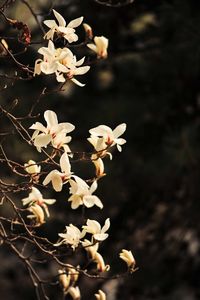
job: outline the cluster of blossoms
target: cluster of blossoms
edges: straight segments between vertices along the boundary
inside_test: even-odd
[[[91,66],[85,65],[85,56],[78,61],[77,58],[69,48],[71,43],[78,41],[78,36],[76,32],[75,28],[79,27],[83,21],[83,16],[73,20],[67,24],[64,18],[55,10],[53,10],[54,15],[57,20],[45,20],[44,23],[50,30],[44,35],[44,38],[49,40],[48,47],[41,47],[37,52],[43,56],[43,58],[36,59],[34,71],[34,75],[43,73],[47,75],[55,73],[57,82],[64,82],[68,79],[72,81],[76,84],[82,87],[84,85],[75,78],[75,76],[84,74],[88,72]],[[97,58],[107,58],[108,39],[103,36],[95,36],[94,39],[94,43],[86,43],[87,47],[96,53]],[[68,43],[66,47],[62,48],[56,48],[54,42],[55,34],[57,39],[60,38],[64,39],[65,43]],[[92,41],[93,37],[92,30],[90,26],[85,23],[83,25],[87,35],[87,40]]]
[[[71,160],[73,161],[73,153],[68,145],[72,139],[68,134],[76,128],[73,124],[65,122],[59,124],[56,112],[49,110],[44,112],[45,125],[39,122],[34,123],[30,128],[33,132],[31,142],[39,152],[51,150],[49,155],[53,162],[54,168],[48,173],[42,170],[41,165],[38,165],[35,161],[31,160],[24,164],[24,170],[28,173],[36,184],[40,181],[40,177],[44,175],[42,183],[45,186],[52,184],[53,189],[57,192],[61,192],[67,183],[69,195],[68,201],[71,205],[71,209],[76,209],[81,206],[88,208],[95,206],[101,209],[103,208],[103,204],[99,197],[94,194],[98,186],[97,181],[103,176],[105,176],[103,159],[108,155],[112,159],[111,149],[116,146],[119,151],[122,151],[122,145],[126,143],[126,139],[120,138],[127,128],[125,123],[120,124],[113,130],[109,127],[105,125],[100,125],[89,130],[90,135],[87,140],[93,146],[94,151],[91,155],[91,161],[94,165],[96,172],[96,176],[89,185],[85,180],[78,176],[72,171]],[[53,246],[58,247],[61,245],[72,248],[74,252],[78,247],[84,249],[96,267],[97,272],[105,272],[110,270],[110,265],[106,264],[103,257],[99,251],[100,244],[109,237],[107,232],[110,226],[110,220],[108,217],[102,227],[98,221],[89,219],[81,227],[81,229],[71,223],[66,227],[64,232],[58,234],[59,238],[57,242]],[[45,199],[39,190],[33,186],[27,198],[22,199],[23,204],[31,214],[27,217],[34,220],[36,226],[42,225],[50,215],[48,205],[52,205],[56,203],[56,199]],[[67,269],[58,269],[59,280],[65,294],[69,294],[72,299],[80,299],[80,291],[79,287],[75,285],[78,279],[79,272],[78,267],[71,266]],[[131,273],[135,268],[135,260],[131,251],[123,249],[119,256],[126,264]],[[105,300],[107,295],[100,290],[95,295],[96,299]],[[55,161],[59,155],[59,162]]]
[[[30,144],[34,145],[38,152],[47,154],[47,158],[45,162],[52,167],[48,172],[40,166],[41,164],[31,160],[24,164],[24,169],[30,176],[31,181],[33,185],[29,194],[26,198],[22,199],[22,203],[30,214],[27,216],[35,226],[40,226],[44,224],[50,216],[49,207],[47,206],[56,204],[56,199],[45,199],[40,191],[34,185],[46,187],[50,186],[58,193],[62,191],[67,186],[67,190],[69,195],[68,200],[73,210],[77,209],[81,206],[88,209],[95,206],[100,209],[103,209],[103,203],[95,193],[98,186],[97,181],[106,175],[104,165],[104,159],[107,155],[112,159],[111,149],[115,146],[121,153],[122,147],[126,142],[122,136],[126,129],[126,123],[119,124],[114,130],[105,125],[100,125],[89,130],[88,142],[93,146],[93,153],[90,154],[90,160],[94,166],[96,175],[95,177],[89,180],[84,180],[73,172],[71,164],[74,156],[69,144],[73,138],[69,135],[76,127],[68,122],[59,123],[56,113],[50,110],[44,111],[45,126],[40,122],[36,122],[29,127],[33,132]],[[84,86],[74,77],[84,74],[89,71],[90,67],[85,64],[85,57],[78,60],[76,56],[70,49],[70,44],[78,41],[78,36],[75,29],[83,23],[83,16],[73,20],[67,24],[62,16],[57,11],[53,10],[54,15],[56,20],[45,20],[44,23],[49,29],[43,38],[48,40],[48,46],[39,48],[38,52],[43,57],[36,60],[35,65],[34,74],[55,74],[57,82],[64,82],[68,79],[81,86]],[[58,234],[58,241],[52,245],[55,247],[55,251],[61,246],[71,249],[75,252],[79,248],[85,251],[95,266],[95,270],[99,273],[109,271],[110,265],[106,264],[102,255],[99,251],[101,243],[107,239],[110,234],[107,233],[110,227],[110,220],[108,217],[102,227],[97,220],[87,219],[85,223],[78,227],[72,224],[65,226],[65,231]],[[69,265],[66,267],[58,270],[58,275],[59,281],[65,295],[69,294],[71,298],[77,300],[81,298],[80,290],[77,284],[80,272],[80,267]],[[84,22],[83,26],[86,33],[86,46],[94,52],[97,58],[107,58],[108,39],[102,36],[93,37],[92,28]],[[119,256],[126,264],[130,272],[135,270],[135,260],[130,250],[123,249]],[[106,300],[106,295],[101,289],[95,294],[96,300]],[[56,49],[55,42],[61,38],[65,47]]]

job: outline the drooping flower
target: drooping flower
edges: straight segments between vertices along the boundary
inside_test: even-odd
[[[77,75],[82,75],[89,71],[90,67],[88,66],[80,66],[84,63],[85,57],[77,61],[77,59],[70,49],[66,48],[59,48],[55,49],[54,43],[50,40],[47,47],[41,47],[37,52],[43,55],[43,59],[37,59],[35,63],[34,74],[41,75],[39,74],[43,73],[47,75],[56,73],[55,74],[58,82],[64,82],[69,79],[79,86],[85,86],[73,77]]]
[[[38,166],[35,161],[31,160],[29,160],[28,163],[26,163],[24,164],[25,170],[27,173],[32,174],[39,174],[41,170],[41,166]]]
[[[122,250],[119,255],[122,260],[125,261],[128,267],[134,269],[134,268],[136,264],[135,258],[133,256],[132,252],[125,249],[122,249]]]
[[[70,276],[70,279],[73,284],[78,280],[79,276],[79,270],[78,272],[79,266],[76,267],[76,268],[73,266],[69,264],[68,264],[67,268],[69,276]]]
[[[97,178],[100,178],[106,175],[106,173],[104,173],[104,164],[102,159],[97,157],[99,156],[96,154],[92,154],[91,158],[96,170],[96,174]]]
[[[102,256],[100,253],[96,252],[93,259],[94,259],[94,260],[97,264],[97,270],[101,272],[105,272],[110,270],[110,265],[106,265]]]
[[[84,224],[82,227],[84,232],[87,233],[91,233],[93,235],[93,239],[96,241],[101,241],[105,240],[108,236],[108,233],[104,233],[109,229],[110,225],[110,220],[111,219],[107,218],[103,227],[101,229],[101,225],[96,220],[92,220],[88,219],[85,226]]]
[[[72,249],[75,250],[76,246],[77,248],[80,242],[80,239],[84,237],[85,233],[85,232],[82,231],[82,233],[77,227],[72,224],[68,225],[70,226],[66,226],[66,233],[59,233],[58,235],[62,238],[61,242],[54,244],[56,246],[60,246],[62,244],[67,244],[71,245]]]
[[[63,291],[65,291],[69,288],[70,284],[70,279],[71,281],[70,275],[67,275],[65,270],[63,269],[59,269],[58,272],[59,276],[59,280],[61,287],[62,285]]]
[[[106,37],[102,36],[95,36],[94,39],[94,44],[92,43],[87,44],[87,48],[88,47],[95,52],[96,52],[98,58],[103,58],[103,59],[107,58],[108,39]]]
[[[32,214],[27,216],[27,218],[34,219],[36,220],[36,224],[39,226],[43,224],[45,221],[44,222],[45,217],[44,216],[44,212],[41,206],[37,204],[33,204],[33,205],[28,208],[28,209]]]
[[[58,192],[61,191],[64,183],[68,182],[71,177],[72,173],[71,171],[71,167],[67,153],[63,153],[60,159],[60,164],[61,172],[57,170],[52,170],[46,177],[43,182],[43,185],[47,185],[50,182],[52,182],[52,187],[53,185],[54,190]]]
[[[96,243],[90,241],[86,239],[83,239],[85,240],[81,242],[83,247],[90,255],[93,260],[95,257],[96,252],[97,252],[99,247],[99,243],[98,242],[94,242]]]
[[[38,122],[35,123],[29,128],[35,130],[32,136],[32,139],[39,152],[41,152],[41,148],[43,147],[47,147],[47,145],[51,142],[54,147],[55,145],[57,149],[61,140],[58,141],[58,137],[60,133],[61,134],[65,135],[65,136],[62,136],[65,143],[71,141],[71,136],[67,136],[66,138],[66,134],[74,130],[75,126],[72,124],[67,122],[63,123],[58,123],[58,121],[57,116],[55,112],[50,110],[48,110],[44,112],[44,118],[47,124],[46,128],[42,123]],[[64,145],[63,143],[62,146]]]
[[[55,20],[45,20],[44,23],[50,30],[45,34],[44,38],[53,40],[55,32],[58,36],[61,36],[66,39],[69,43],[76,42],[78,39],[78,37],[76,33],[74,28],[80,26],[83,20],[83,17],[80,17],[75,19],[71,21],[66,25],[66,21],[65,20],[57,11],[53,9],[53,12],[55,17],[57,21],[57,23],[56,24]]]
[[[88,209],[89,208],[95,205],[102,209],[103,207],[103,205],[101,201],[97,196],[91,194],[97,189],[97,182],[95,181],[94,180],[93,184],[89,187],[85,181],[80,178],[76,176],[74,176],[75,180],[70,180],[70,186],[71,184],[70,193],[73,195],[67,200],[72,203],[71,204],[72,209],[76,209],[77,208],[81,205],[85,205]]]
[[[68,292],[72,298],[74,300],[80,300],[81,298],[80,290],[78,286],[74,287],[75,286],[71,286],[68,290]]]
[[[44,199],[42,194],[41,193],[37,188],[33,187],[27,198],[22,199],[23,206],[28,205],[31,207],[33,204],[34,206],[37,205],[43,208],[48,218],[50,216],[49,212],[48,207],[47,205],[51,205],[55,203],[57,201],[54,199]],[[32,212],[35,210],[34,208]]]
[[[102,290],[98,290],[98,292],[99,293],[95,294],[96,299],[99,300],[106,300],[106,295]]]
[[[121,152],[122,150],[121,145],[125,144],[126,140],[122,138],[118,138],[125,132],[126,128],[126,125],[127,124],[123,123],[119,125],[113,130],[109,127],[105,125],[100,125],[96,127],[89,130],[89,131],[91,135],[89,139],[88,137],[88,140],[94,147],[96,151],[100,151],[112,146],[116,145],[118,150]]]

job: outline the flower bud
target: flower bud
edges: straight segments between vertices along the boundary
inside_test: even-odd
[[[59,277],[59,281],[64,291],[65,291],[69,288],[70,282],[70,276],[65,273],[67,271],[63,270],[58,270],[59,275],[60,273]]]
[[[29,160],[28,163],[25,163],[24,166],[27,173],[32,174],[36,174],[40,173],[41,169],[41,166],[38,166],[35,161],[31,160]]]
[[[4,56],[8,54],[7,53],[6,49],[8,49],[8,45],[6,41],[3,39],[1,39],[0,44],[0,56]]]
[[[92,29],[90,25],[86,23],[83,23],[83,26],[85,31],[88,38],[91,39],[93,38],[93,33]]]
[[[135,258],[133,256],[132,252],[125,249],[122,249],[122,251],[119,255],[121,259],[125,261],[127,265],[130,269],[134,270],[136,263]]]
[[[97,252],[96,252],[94,256],[94,260],[97,264],[97,270],[101,272],[105,272],[110,270],[110,265],[105,265],[104,259],[103,258],[101,254]]]
[[[32,219],[33,218],[37,219],[36,220],[36,222],[38,226],[44,223],[44,212],[42,208],[37,204],[35,204],[31,206],[27,209],[32,213],[34,214],[32,215],[27,216],[27,217]]]
[[[95,294],[96,299],[99,300],[106,300],[106,294],[101,290],[99,290],[97,294]]]
[[[104,173],[104,164],[102,159],[101,158],[95,159],[93,158],[97,155],[95,154],[96,155],[92,155],[92,159],[94,159],[93,162],[95,166],[96,170],[96,174],[97,178],[98,178],[102,177],[106,175],[106,173]]]
[[[71,265],[68,265],[70,266],[66,269],[68,269],[68,273],[72,282],[74,283],[78,280],[79,274],[78,270]]]
[[[80,300],[81,296],[80,294],[80,290],[78,286],[75,287],[71,286],[68,290],[68,292],[72,298],[74,300]]]

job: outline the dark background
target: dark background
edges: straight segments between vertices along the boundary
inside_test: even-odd
[[[200,2],[191,0],[158,1],[144,0],[136,0],[133,4],[118,8],[102,6],[92,1],[67,1],[57,0],[54,7],[59,12],[69,21],[83,14],[84,20],[92,26],[95,35],[103,35],[109,38],[109,54],[108,59],[95,64],[87,74],[79,79],[87,84],[83,89],[69,83],[65,92],[44,96],[35,110],[40,113],[43,122],[43,112],[47,109],[53,109],[58,115],[59,120],[72,122],[76,127],[73,137],[72,146],[73,150],[81,149],[92,150],[85,140],[89,135],[88,130],[100,124],[105,124],[114,128],[120,123],[127,122],[127,130],[124,136],[128,141],[121,154],[115,151],[113,161],[105,160],[106,177],[100,181],[97,193],[104,204],[104,209],[101,213],[96,207],[87,212],[88,217],[98,219],[102,224],[107,217],[111,218],[110,238],[101,246],[100,251],[112,268],[111,274],[125,269],[123,263],[119,261],[118,254],[122,248],[131,249],[136,259],[139,270],[131,276],[104,282],[81,279],[80,287],[85,299],[94,299],[94,293],[99,287],[108,292],[108,300],[153,300],[200,300],[200,249],[199,238],[200,226],[199,219],[200,197],[200,140],[199,136],[200,122]],[[1,247],[0,290],[2,299],[35,299],[34,293],[23,265],[5,247]],[[5,107],[17,97],[20,102],[13,114],[23,116],[27,113],[45,85],[49,88],[57,87],[55,78],[49,79],[44,75],[31,81],[17,82],[1,93],[0,101]],[[40,231],[46,235],[55,242],[58,232],[62,231],[64,226],[80,216],[81,210],[73,212],[66,201],[67,197],[63,194],[55,208],[51,208],[52,218]],[[38,153],[20,140],[18,135],[2,140],[9,156],[23,164],[30,158],[40,160]],[[31,26],[33,38],[37,39],[40,35],[25,7],[19,0],[8,11],[8,17],[21,18]],[[32,66],[38,56],[36,50],[30,47],[25,55],[18,59]],[[28,1],[39,10],[47,14],[50,6],[50,1]],[[11,61],[1,58],[1,72],[11,72],[15,69]],[[2,19],[0,26],[5,35],[14,34]],[[8,121],[2,117],[1,129],[10,128]],[[85,166],[75,165],[74,169],[85,175]],[[55,293],[52,299],[60,299],[58,286],[50,293]],[[6,178],[10,175],[8,171],[1,168],[2,176]],[[8,45],[14,49],[20,46],[9,40]],[[53,266],[49,265],[44,272],[49,272]],[[25,125],[29,126],[34,122],[30,119]],[[58,194],[52,195],[58,199]]]

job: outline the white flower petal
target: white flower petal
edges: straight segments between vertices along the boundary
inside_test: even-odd
[[[83,17],[78,17],[80,18],[77,18],[68,23],[67,27],[74,28],[79,27],[77,26],[81,26],[80,25],[83,21]]]
[[[101,233],[99,234],[94,234],[94,236],[95,240],[100,241],[102,241],[106,239],[109,235],[106,233]]]
[[[66,22],[64,18],[55,10],[53,8],[53,12],[59,24],[59,26],[64,26],[65,27],[66,26]]]
[[[113,130],[113,134],[114,138],[118,138],[120,136],[125,132],[126,128],[126,124],[124,123],[123,123],[119,125]]]
[[[41,134],[37,136],[36,136],[34,140],[34,145],[37,147],[42,148],[40,147],[45,147],[50,143],[51,139],[51,135],[49,134]]]
[[[45,199],[43,200],[46,204],[51,205],[53,204],[57,201],[55,199]]]
[[[43,126],[45,125],[41,124],[43,123],[38,122],[34,123],[31,127],[28,128],[33,129],[44,132],[45,134],[47,130],[46,131],[46,127]]]
[[[57,26],[57,25],[55,21],[56,20],[46,20],[43,22],[47,27],[52,28]]]
[[[60,159],[60,164],[62,172],[63,172],[67,175],[70,175],[71,173],[71,166],[69,160],[68,154],[67,153],[63,153]]]
[[[63,184],[62,178],[58,175],[55,175],[52,179],[52,185],[55,191],[60,192],[62,190]]]
[[[74,70],[74,76],[77,75],[82,75],[88,72],[90,68],[90,66],[82,66],[84,67],[79,67]]]
[[[86,85],[80,82],[76,79],[75,78],[71,78],[71,82],[72,81],[77,85],[81,87],[84,87]]]
[[[47,125],[49,128],[58,124],[58,121],[57,116],[55,112],[50,110],[46,110],[44,114],[44,118],[47,123]]]
[[[92,184],[90,188],[90,192],[91,194],[96,190],[98,185],[97,186],[97,181],[95,180]]]
[[[109,229],[110,225],[110,220],[108,217],[105,222],[105,224],[102,228],[102,232],[104,233],[105,232]]]

